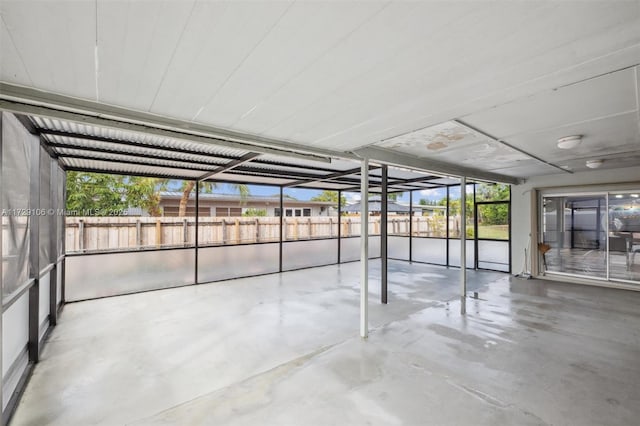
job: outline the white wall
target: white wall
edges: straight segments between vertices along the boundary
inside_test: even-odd
[[[524,249],[527,244],[529,235],[532,231],[532,215],[536,214],[535,208],[532,204],[532,194],[537,189],[564,187],[572,187],[576,189],[588,190],[585,186],[594,185],[593,190],[599,190],[606,189],[607,184],[636,183],[640,188],[640,167],[630,167],[630,168],[599,170],[593,170],[571,174],[566,173],[555,175],[536,177],[527,180],[524,184],[512,186],[512,270],[514,274],[521,272],[524,261]],[[596,187],[604,184],[604,188]]]

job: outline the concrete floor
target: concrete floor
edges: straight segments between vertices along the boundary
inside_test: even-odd
[[[516,278],[493,272],[469,272],[469,289],[480,291],[480,300],[469,299],[466,318],[459,315],[458,270],[391,261],[389,305],[378,304],[378,261],[372,262],[371,333],[367,341],[358,338],[358,263],[70,304],[66,306],[58,327],[53,331],[11,425],[341,425],[503,425],[639,425],[640,414],[640,293]]]

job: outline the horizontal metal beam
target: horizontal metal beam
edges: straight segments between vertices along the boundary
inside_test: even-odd
[[[216,169],[201,176],[200,176],[198,180],[204,180],[210,177],[225,171],[230,170],[244,163],[248,162],[261,155],[262,154],[256,153],[249,153],[238,159],[232,161],[225,165],[221,166]]]
[[[141,161],[143,159],[136,160],[134,156],[130,159],[121,159],[117,160],[96,158],[95,156],[87,155],[73,155],[58,153],[57,157],[61,159],[72,159],[107,162],[105,163],[122,164],[163,168],[176,170],[193,171],[207,172],[208,170],[212,170],[211,165],[208,169],[206,166],[196,167],[193,165],[180,166],[167,164],[160,164]],[[173,162],[189,164],[189,162],[173,160],[163,160],[167,162]],[[126,154],[118,154],[121,155],[126,156]]]
[[[117,175],[126,176],[137,176],[159,178],[165,178],[179,180],[183,180],[194,181],[198,178],[194,176],[188,176],[172,174],[152,173],[136,173],[117,171],[105,170],[97,168],[93,168],[75,167],[67,165],[65,167],[65,171],[75,171],[93,173],[97,173]]]
[[[514,177],[465,167],[454,164],[412,156],[404,153],[400,153],[377,147],[366,147],[354,151],[356,155],[381,163],[386,164],[412,168],[420,170],[428,171],[449,176],[460,177],[464,176],[484,181],[505,183],[508,184],[520,184],[522,180]]]
[[[349,154],[320,149],[264,137],[171,118],[153,114],[71,97],[2,82],[0,86],[0,108],[15,113],[47,117],[79,123],[150,134],[210,144],[261,153],[292,157],[323,162],[331,162],[331,158],[356,158]]]
[[[288,184],[284,185],[284,187],[289,187],[302,185],[314,182],[330,180],[347,176],[354,174],[359,174],[361,170],[359,166],[358,168],[354,168],[349,170],[333,173],[324,177],[316,179],[300,180],[292,182]],[[369,171],[374,169],[381,168],[379,166],[370,166]]]

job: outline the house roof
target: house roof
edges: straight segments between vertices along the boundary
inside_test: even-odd
[[[397,213],[409,213],[409,206],[405,206],[391,200],[387,202],[388,212]],[[381,204],[380,200],[369,200],[368,207],[369,212],[381,212]],[[361,202],[359,201],[355,203],[344,207],[343,211],[349,213],[353,213],[360,212],[361,208]]]
[[[199,200],[236,202],[249,203],[279,203],[280,199],[278,196],[251,195],[244,197],[238,194],[199,193]],[[298,200],[286,196],[283,198],[284,204],[299,204],[323,206],[333,206],[338,203],[327,201]],[[182,198],[183,193],[179,191],[165,191],[160,193],[161,199],[168,200],[178,200]],[[191,200],[195,200],[195,194],[191,192],[189,199]]]

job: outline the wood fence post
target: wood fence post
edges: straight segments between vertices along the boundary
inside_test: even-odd
[[[79,235],[78,240],[78,245],[79,251],[83,251],[84,249],[84,221],[83,219],[79,219],[78,223],[78,227],[79,231],[78,230]]]
[[[162,245],[162,227],[161,220],[157,218],[156,222],[155,231],[156,246],[159,247]]]

